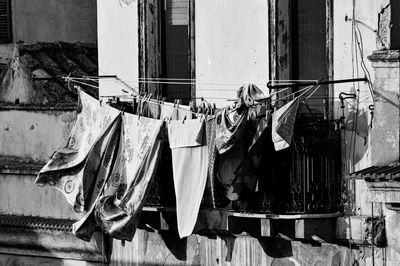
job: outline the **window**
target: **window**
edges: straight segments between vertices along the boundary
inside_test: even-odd
[[[271,54],[271,80],[308,80],[333,79],[333,65],[332,20],[332,0],[323,1],[315,0],[284,0],[280,1],[271,1],[270,4]],[[332,106],[332,85],[320,87],[307,102],[307,105],[301,105],[300,112],[305,115],[314,115],[318,116],[327,115],[331,117],[333,113]],[[283,96],[291,91],[283,91],[281,96]]]
[[[194,22],[193,9],[194,1],[184,0],[168,0],[164,1],[152,0],[141,0],[139,7],[139,34],[140,38],[139,49],[139,67],[140,78],[152,81],[160,79],[175,84],[162,84],[151,82],[145,82],[141,84],[141,90],[166,97],[168,101],[173,101],[180,98],[182,104],[188,104],[192,97],[193,88],[189,80],[194,77],[194,39],[193,20]]]
[[[0,0],[0,43],[7,43],[12,41],[11,24],[11,5],[10,0]]]
[[[163,34],[162,39],[164,55],[163,55],[164,77],[168,79],[178,79],[175,81],[182,81],[181,84],[166,84],[163,88],[163,95],[167,97],[167,100],[181,99],[183,103],[187,103],[191,97],[191,91],[190,84],[188,84],[188,79],[190,79],[190,69],[189,62],[190,50],[189,15],[189,0],[171,0],[165,2],[163,18]]]

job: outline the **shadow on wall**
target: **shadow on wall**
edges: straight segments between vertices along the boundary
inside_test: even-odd
[[[26,254],[31,254],[37,252],[42,253],[47,253],[51,254],[51,250],[50,250],[43,246],[38,245],[36,244],[41,242],[41,238],[40,233],[29,230],[25,231],[23,235],[21,235],[21,229],[15,228],[3,228],[0,232],[2,236],[0,242],[0,247],[2,247],[0,250],[5,249],[11,251],[11,255],[0,254],[0,265],[7,266],[12,266],[16,265],[21,266],[42,265],[49,266],[60,266],[65,265],[61,259],[48,258],[39,256],[26,256]],[[6,229],[5,236],[2,231]],[[15,255],[20,254],[22,255]]]
[[[345,140],[347,145],[346,149],[349,154],[346,154],[347,159],[351,160],[353,165],[357,164],[363,157],[367,151],[369,146],[368,139],[369,134],[370,130],[370,125],[368,121],[368,115],[367,111],[361,110],[358,111],[354,110],[350,110],[346,120],[344,124],[345,130]]]

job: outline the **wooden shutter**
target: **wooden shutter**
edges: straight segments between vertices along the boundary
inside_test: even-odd
[[[167,21],[169,25],[175,25],[173,26],[182,25],[188,25],[189,23],[189,0],[166,0],[167,14]]]
[[[11,11],[10,0],[0,0],[0,43],[5,43],[10,42],[12,41],[11,26]]]

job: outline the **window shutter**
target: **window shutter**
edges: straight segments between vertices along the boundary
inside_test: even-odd
[[[169,25],[188,25],[189,23],[189,0],[166,0],[167,8],[167,21]]]
[[[10,42],[12,41],[11,28],[11,11],[10,0],[0,0],[0,43],[5,43]]]

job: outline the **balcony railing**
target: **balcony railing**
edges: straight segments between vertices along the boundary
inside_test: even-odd
[[[290,148],[277,152],[271,146],[265,147],[266,164],[258,172],[258,189],[248,196],[248,203],[246,208],[238,210],[249,212],[279,214],[292,214],[333,213],[339,211],[341,181],[340,134],[336,122],[313,117],[298,117],[295,128],[293,141]],[[150,192],[146,206],[174,207],[175,201],[172,174],[171,154],[168,146],[164,144],[163,155],[163,160],[159,165],[160,170]],[[211,197],[213,193],[214,207],[229,209],[233,207],[224,196],[225,188],[219,186],[217,181],[211,194],[211,187],[209,183],[204,194],[203,207],[209,208],[213,206]]]

